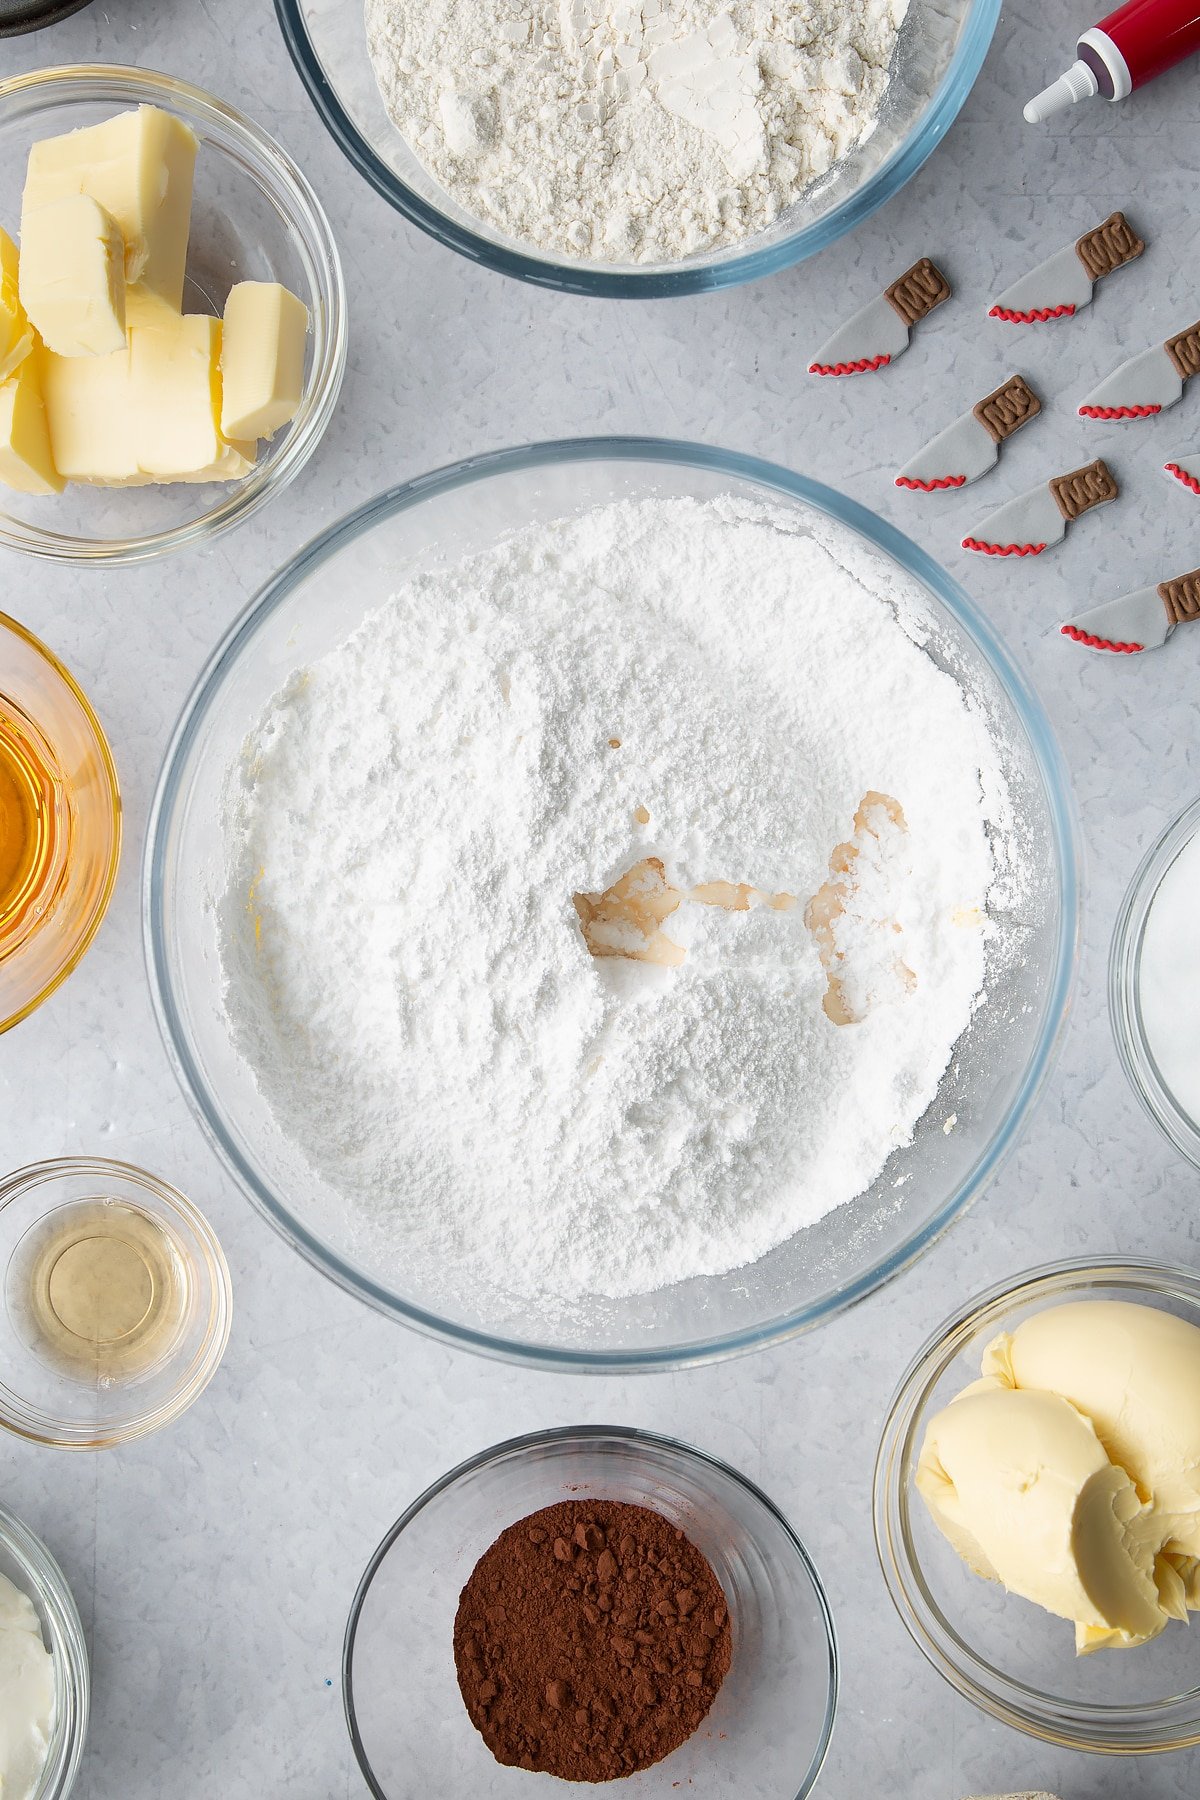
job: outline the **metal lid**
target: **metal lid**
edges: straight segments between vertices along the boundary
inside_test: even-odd
[[[90,0],[0,0],[0,38],[27,33],[58,22],[81,10]]]

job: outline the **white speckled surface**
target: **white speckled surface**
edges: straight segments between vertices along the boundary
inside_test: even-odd
[[[297,155],[339,226],[351,297],[351,367],[340,411],[316,460],[282,500],[211,552],[113,577],[49,569],[0,554],[0,600],[60,652],[95,700],[115,747],[128,809],[127,851],[110,917],[80,971],[28,1022],[0,1042],[0,1167],[71,1150],[125,1157],[163,1174],[203,1205],[225,1241],[237,1286],[234,1335],[222,1372],[177,1427],[133,1449],[70,1459],[12,1441],[2,1446],[2,1495],[49,1543],[71,1579],[93,1648],[95,1707],[79,1800],[329,1800],[363,1791],[342,1720],[338,1672],[345,1613],[369,1551],[409,1500],[448,1465],[506,1434],[578,1419],[638,1423],[686,1436],[746,1469],[789,1512],[822,1569],[841,1630],[845,1688],[821,1796],[921,1800],[1047,1786],[1067,1800],[1182,1800],[1200,1790],[1200,1754],[1110,1764],[1041,1747],[979,1716],[924,1664],[890,1611],[870,1543],[869,1478],[878,1425],[900,1366],[947,1307],[979,1286],[1059,1253],[1140,1251],[1188,1262],[1196,1252],[1198,1176],[1161,1141],[1127,1089],[1111,1047],[1104,992],[1107,943],[1120,894],[1148,842],[1200,785],[1195,706],[1200,630],[1141,660],[1086,657],[1054,631],[1067,609],[1200,563],[1200,502],[1162,482],[1157,452],[1186,437],[1185,408],[1144,428],[1087,426],[1073,415],[1080,393],[1120,359],[1196,317],[1200,223],[1192,202],[1200,159],[1196,67],[1178,70],[1123,107],[1093,106],[1040,131],[1022,124],[1020,104],[1052,75],[1099,5],[1010,0],[980,84],[944,145],[896,201],[813,264],[719,296],[645,305],[560,298],[484,273],[411,230],[351,172],[315,117],[284,54],[268,0],[102,0],[41,37],[0,41],[0,72],[71,60],[137,61],[197,80],[252,112]],[[439,1349],[376,1317],[310,1271],[250,1210],[218,1169],[171,1078],[151,1014],[142,963],[137,884],[146,808],[172,721],[213,640],[257,587],[310,533],[389,482],[483,447],[588,431],[658,431],[758,452],[839,484],[905,527],[967,583],[1017,645],[1050,710],[1076,777],[1089,879],[1075,1011],[1055,1076],[1024,1142],[989,1193],[916,1270],[845,1318],[788,1348],[689,1376],[596,1382],[525,1374]],[[985,320],[994,291],[1117,206],[1126,206],[1151,243],[1142,261],[1104,284],[1090,313],[1042,336]],[[897,491],[891,473],[931,432],[1016,367],[1027,373],[1049,406],[981,488],[929,499]],[[1103,453],[1126,494],[1037,563],[987,565],[954,546],[981,507]],[[838,321],[922,253],[935,256],[957,287],[893,371],[852,383],[806,377],[805,361]]]

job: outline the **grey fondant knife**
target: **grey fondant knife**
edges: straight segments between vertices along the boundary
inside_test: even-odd
[[[1037,555],[1063,539],[1070,524],[1084,513],[1119,496],[1118,484],[1103,460],[1099,460],[1064,475],[1054,477],[999,507],[961,541],[965,549],[1000,557]]]
[[[906,464],[895,478],[896,486],[924,491],[957,487],[982,476],[996,463],[1002,442],[1041,411],[1041,402],[1021,375],[1014,375],[934,438]]]
[[[1107,602],[1078,614],[1075,619],[1060,626],[1062,634],[1090,649],[1128,655],[1163,646],[1178,624],[1200,619],[1200,568],[1179,576]]]
[[[1078,409],[1080,416],[1105,420],[1123,420],[1152,416],[1177,403],[1182,397],[1185,383],[1200,370],[1200,325],[1199,321],[1160,344],[1142,352],[1116,369],[1085,397]]]
[[[830,336],[809,365],[809,373],[821,375],[845,375],[872,372],[890,363],[908,347],[911,329],[950,296],[951,289],[944,275],[929,258],[922,258]]]
[[[989,316],[1013,323],[1031,324],[1072,315],[1092,302],[1095,282],[1141,255],[1146,244],[1133,230],[1122,212],[1117,211],[1073,244],[1063,248],[1003,291],[989,307]]]

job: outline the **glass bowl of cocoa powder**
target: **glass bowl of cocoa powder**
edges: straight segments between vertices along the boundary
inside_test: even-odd
[[[343,1657],[343,1694],[351,1738],[362,1773],[376,1800],[405,1800],[414,1793],[470,1793],[477,1800],[546,1800],[552,1793],[627,1786],[642,1800],[665,1800],[687,1786],[713,1800],[804,1800],[816,1783],[831,1735],[838,1689],[838,1653],[829,1603],[805,1547],[775,1505],[743,1475],[698,1449],[632,1428],[587,1426],[550,1430],[500,1443],[450,1471],[416,1500],[386,1535],[369,1562],[351,1607]],[[492,1702],[497,1664],[529,1658],[532,1648],[522,1597],[551,1581],[562,1570],[560,1600],[542,1613],[544,1681],[494,1753],[476,1697]],[[670,1705],[669,1646],[659,1632],[699,1644],[692,1688]],[[549,1765],[564,1712],[580,1726],[561,1778]],[[626,1734],[595,1729],[621,1707],[625,1680],[641,1711]],[[629,1668],[601,1693],[610,1641]],[[564,1668],[552,1666],[562,1620]],[[687,1704],[688,1692],[704,1696],[703,1717]],[[499,1569],[503,1587],[476,1586]],[[497,1760],[497,1754],[524,1756],[526,1766]],[[625,1776],[621,1762],[644,1765]]]

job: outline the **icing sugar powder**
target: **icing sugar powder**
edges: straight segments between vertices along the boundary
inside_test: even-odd
[[[664,263],[730,243],[765,228],[874,127],[908,0],[365,0],[370,58],[389,114],[417,157],[464,209],[506,235],[561,257]]]
[[[778,513],[732,499],[628,501],[518,532],[484,554],[409,580],[343,644],[291,678],[254,730],[229,781],[229,881],[221,919],[227,1007],[236,1041],[283,1131],[346,1203],[359,1253],[379,1269],[544,1299],[635,1293],[744,1265],[868,1187],[926,1109],[983,986],[990,856],[987,795],[1004,789],[984,722],[899,622],[892,567],[817,517]]]

